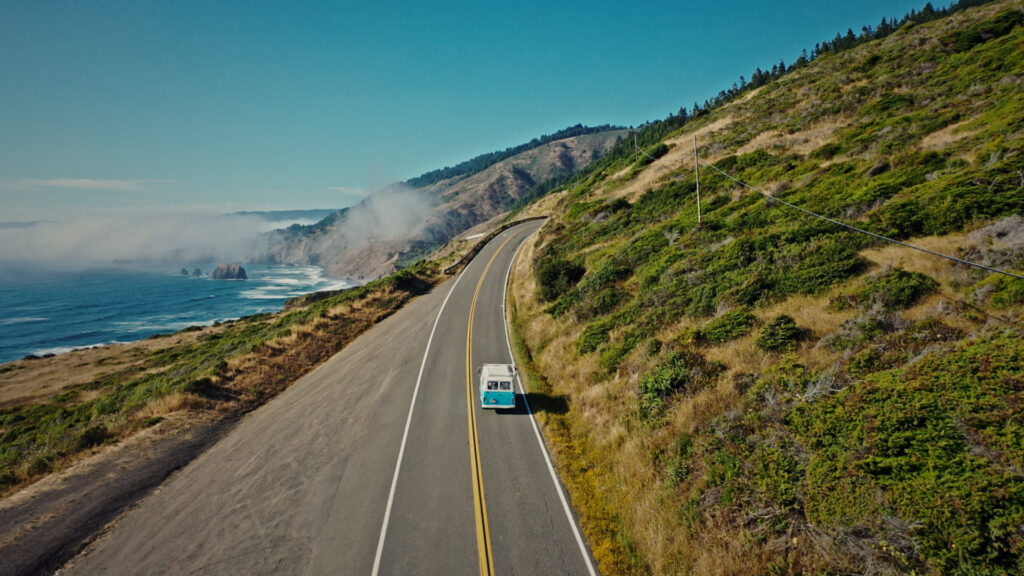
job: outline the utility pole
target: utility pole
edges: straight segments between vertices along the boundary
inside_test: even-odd
[[[700,225],[702,221],[700,196],[699,173],[699,163],[697,149],[697,144],[696,135],[694,135],[693,140],[695,164],[696,191],[697,201],[697,207],[698,225]]]

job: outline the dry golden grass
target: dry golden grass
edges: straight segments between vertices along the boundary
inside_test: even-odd
[[[786,139],[784,134],[776,130],[771,130],[760,133],[746,144],[742,146],[737,150],[737,154],[744,154],[761,149],[771,149],[781,151],[787,150]]]
[[[713,120],[696,130],[666,141],[671,144],[675,144],[690,143],[691,147],[690,151],[692,156],[692,142],[694,135],[698,139],[698,144],[708,136],[726,128],[734,122],[734,116],[730,113],[719,117]]]
[[[857,81],[844,84],[840,87],[843,92],[848,92],[859,87],[868,86],[871,82],[867,79],[862,79]]]
[[[184,410],[201,410],[206,408],[208,404],[206,400],[194,393],[181,392],[175,392],[165,396],[161,397],[150,402],[135,414],[135,420],[143,420],[154,417],[162,417],[172,413]]]
[[[653,162],[633,178],[620,187],[609,191],[605,198],[611,199],[624,198],[630,202],[634,202],[639,199],[642,194],[658,185],[663,179],[676,170],[678,166],[674,162],[677,158],[670,158],[671,152]]]
[[[960,270],[953,268],[950,260],[899,245],[887,244],[881,247],[868,249],[861,252],[863,257],[882,267],[900,267],[906,270],[927,275],[937,280],[956,281],[964,279]],[[955,233],[939,237],[934,236],[914,238],[907,243],[940,253],[955,256],[958,250],[967,245],[966,234]]]
[[[752,90],[750,90],[734,102],[737,104],[742,104],[754,98],[762,92],[767,86],[762,86]]]
[[[828,301],[834,296],[845,289],[846,284],[832,289],[823,295],[815,296],[798,295],[754,311],[756,316],[764,323],[784,314],[791,316],[801,328],[810,330],[812,338],[817,339],[833,332],[845,321],[851,318],[854,314],[850,311],[831,311],[826,308]]]
[[[627,166],[612,175],[609,179],[611,181],[616,181],[621,180],[624,178],[631,172],[632,168],[631,166]]]
[[[920,141],[920,147],[924,150],[935,151],[939,151],[962,139],[972,136],[978,132],[975,130],[965,130],[964,126],[972,121],[972,119],[968,119],[950,125],[927,135]]]
[[[846,121],[841,118],[832,118],[826,121],[811,126],[805,130],[790,134],[786,134],[775,130],[763,132],[737,150],[736,154],[745,154],[760,149],[769,149],[775,152],[792,153],[806,155],[831,141],[836,130],[846,125]]]
[[[537,249],[535,241],[527,241],[517,258],[510,285],[510,309],[515,310],[515,329],[527,344],[532,363],[523,358],[517,359],[523,370],[542,374],[548,389],[542,392],[554,397],[566,396],[572,399],[569,413],[564,414],[538,413],[538,420],[542,426],[554,459],[570,492],[595,558],[603,573],[611,574],[636,573],[628,560],[629,554],[622,546],[622,520],[614,513],[634,497],[636,485],[631,476],[610,465],[612,460],[595,456],[632,449],[625,440],[632,437],[615,411],[606,410],[608,398],[626,395],[623,387],[628,385],[618,378],[602,380],[598,377],[600,368],[594,355],[575,360],[575,340],[579,331],[578,325],[567,331],[543,311],[543,305],[536,299],[537,287],[530,267]],[[592,435],[587,431],[601,428],[604,434]]]
[[[669,152],[650,164],[632,179],[626,182],[622,182],[632,171],[631,167],[624,168],[609,179],[609,183],[614,183],[603,188],[605,196],[610,199],[621,198],[634,202],[647,190],[655,187],[666,178],[682,169],[693,168],[693,137],[697,136],[698,144],[709,135],[726,128],[735,121],[732,115],[727,115],[711,121],[695,130],[664,141],[669,145]],[[701,162],[713,162],[726,155],[726,151],[719,151],[713,154],[702,151]]]
[[[520,215],[522,217],[531,217],[544,216],[552,213],[554,207],[567,195],[567,190],[560,190],[549,194],[527,206]]]

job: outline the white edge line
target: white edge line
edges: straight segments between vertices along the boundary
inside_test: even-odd
[[[381,531],[378,542],[371,576],[378,576],[381,558],[393,504],[397,483],[411,425],[413,413],[433,338],[444,310],[457,285],[463,276],[465,270],[458,277],[443,302],[433,325],[424,353],[412,398],[403,434],[394,474],[389,493]]]
[[[535,419],[519,374],[518,368],[516,368],[516,379],[539,446],[567,519],[568,520],[582,556],[587,566],[590,576],[597,576],[595,569],[570,508],[542,437]],[[502,304],[503,315],[506,308],[508,287],[511,270],[520,249],[525,241],[519,244],[511,260],[506,273]],[[515,366],[515,359],[511,348],[507,316],[504,321],[506,341],[512,364]]]

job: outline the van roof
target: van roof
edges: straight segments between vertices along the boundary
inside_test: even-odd
[[[482,370],[482,375],[488,378],[496,378],[507,379],[513,377],[515,373],[512,364],[484,364]]]

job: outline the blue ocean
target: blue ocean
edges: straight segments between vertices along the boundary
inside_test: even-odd
[[[249,280],[213,280],[207,275],[196,278],[179,275],[174,267],[69,271],[18,270],[0,264],[0,364],[27,356],[66,352],[78,348],[141,340],[159,333],[169,333],[193,326],[201,326],[249,315],[280,310],[288,299],[314,291],[339,289],[348,286],[344,282],[327,277],[321,268],[310,266],[245,266]]]

